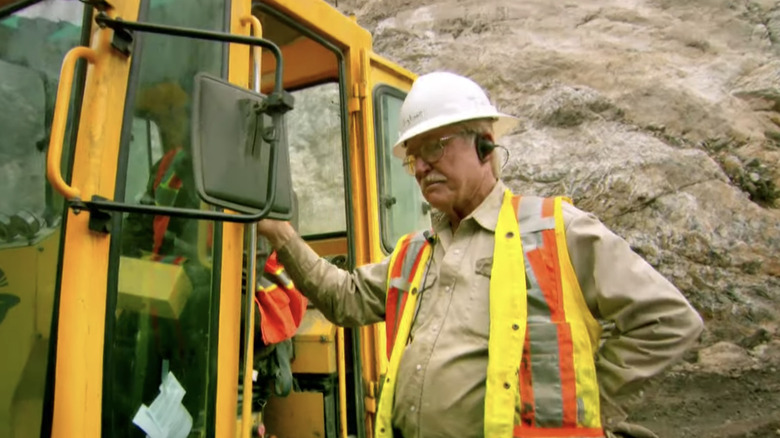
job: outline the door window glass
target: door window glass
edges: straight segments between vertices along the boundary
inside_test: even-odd
[[[319,235],[329,233],[346,232],[345,190],[343,169],[341,124],[339,98],[339,87],[337,83],[327,83],[293,92],[295,99],[295,109],[287,114],[288,138],[290,153],[293,187],[298,197],[299,223],[299,231],[303,236]]]
[[[179,386],[185,392],[173,404],[191,424],[185,421],[182,427],[190,431],[189,436],[206,436],[213,426],[208,414],[211,405],[210,390],[217,370],[211,367],[210,355],[218,336],[211,322],[218,311],[211,259],[220,246],[214,237],[214,222],[132,212],[123,217],[120,251],[112,251],[112,257],[118,257],[118,274],[115,308],[111,309],[105,365],[103,417],[105,437],[144,437],[143,420],[161,414],[149,409],[161,394],[161,387]],[[137,34],[128,98],[133,114],[125,114],[125,135],[120,153],[119,173],[116,196],[128,203],[192,209],[205,208],[198,197],[193,177],[190,149],[190,108],[195,74],[202,72],[221,77],[225,47],[222,43],[148,33]],[[141,21],[207,30],[225,31],[225,0],[150,0],[147,14]]]
[[[399,136],[400,122],[400,108],[405,96],[401,91],[387,86],[378,86],[374,93],[375,99],[376,141],[380,166],[379,179],[380,194],[379,205],[383,246],[387,252],[391,252],[400,237],[407,233],[417,230],[431,228],[429,206],[423,198],[415,179],[406,172],[400,161],[392,155],[392,148]]]
[[[66,52],[80,43],[84,7],[82,3],[56,0],[22,10],[0,21],[0,156],[0,351],[4,352],[0,364],[0,436],[15,438],[41,435],[48,355],[59,259],[59,246],[64,202],[46,181],[45,154],[48,144],[61,64]],[[67,176],[72,146],[67,140],[63,147],[63,174]]]

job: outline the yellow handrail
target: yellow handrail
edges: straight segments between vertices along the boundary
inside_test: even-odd
[[[242,438],[250,437],[253,425],[251,408],[253,382],[252,377],[254,369],[253,364],[254,322],[254,301],[247,299],[247,311],[245,317],[249,319],[249,323],[245,326],[246,330],[247,343],[245,347],[245,363],[243,391],[241,433]],[[254,64],[253,73],[253,89],[258,93],[260,89],[260,47],[252,47]],[[252,37],[262,37],[262,26],[258,18],[251,15],[240,18],[241,25],[250,25]],[[257,234],[253,223],[246,226],[245,232],[250,233],[250,247],[248,252],[251,259],[256,257]],[[247,297],[253,297],[256,289],[255,267],[254,263],[249,263],[253,270],[247,274]]]
[[[345,348],[344,328],[338,326],[337,331],[337,344],[338,378],[339,400],[339,414],[340,418],[339,425],[339,434],[341,438],[347,438],[347,411],[346,402],[347,404],[346,377]]]
[[[80,198],[81,194],[79,189],[72,187],[65,182],[61,173],[61,166],[62,150],[67,122],[74,74],[76,63],[79,59],[85,59],[94,64],[97,58],[96,51],[87,47],[80,46],[72,49],[65,55],[61,70],[51,129],[50,141],[47,153],[47,178],[57,192],[61,194],[67,199]]]
[[[259,93],[261,88],[261,48],[258,46],[252,46],[253,68],[253,90]],[[241,18],[240,23],[244,25],[250,24],[251,34],[253,37],[260,38],[262,37],[262,25],[258,18],[252,15]]]

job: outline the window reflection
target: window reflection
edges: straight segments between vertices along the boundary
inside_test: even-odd
[[[59,79],[60,67],[66,52],[80,43],[83,4],[77,2],[51,1],[46,4],[28,8],[0,21],[0,156],[0,352],[0,437],[20,438],[41,435],[44,398],[56,279],[63,200],[54,193],[45,176],[45,156]],[[63,163],[66,167],[73,145],[66,143],[63,147]]]
[[[376,128],[377,136],[377,145],[382,171],[380,175],[380,214],[382,221],[382,232],[383,244],[388,252],[392,251],[398,239],[406,233],[431,227],[428,205],[425,202],[414,178],[409,175],[403,168],[400,160],[392,156],[392,148],[398,137],[400,130],[400,109],[404,96],[400,91],[384,86],[378,87],[376,107],[378,124]]]
[[[337,83],[327,83],[294,92],[295,102],[295,110],[287,114],[288,137],[293,185],[295,191],[298,197],[300,233],[304,236],[346,231],[345,193],[343,168],[339,87]]]
[[[106,362],[108,379],[104,388],[104,413],[110,428],[103,435],[114,437],[145,437],[143,416],[154,419],[155,413],[144,411],[161,395],[161,385],[168,386],[172,375],[186,393],[176,406],[184,408],[192,423],[189,436],[205,436],[209,427],[208,407],[216,401],[209,398],[209,381],[215,370],[210,369],[209,356],[216,338],[211,323],[216,290],[212,290],[211,254],[218,245],[213,240],[215,225],[210,222],[158,215],[132,213],[123,218],[114,328]],[[190,111],[194,77],[199,71],[221,76],[224,46],[220,43],[144,33],[139,40],[130,83],[135,85],[133,114],[125,114],[125,124],[131,124],[121,155],[126,164],[126,176],[116,183],[126,202],[177,208],[205,208],[198,198],[193,177],[190,149]],[[150,2],[147,22],[211,30],[223,30],[226,6],[223,0],[156,0]]]

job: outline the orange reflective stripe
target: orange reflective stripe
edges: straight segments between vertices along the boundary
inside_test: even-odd
[[[571,327],[568,323],[558,324],[559,364],[562,385],[561,387],[563,406],[563,427],[576,427],[578,423],[578,409],[576,389],[576,377],[574,363],[574,354]]]
[[[549,313],[549,319],[553,322],[562,322],[565,318],[560,289],[560,284],[556,284],[554,273],[554,265],[551,263],[549,251],[545,241],[545,246],[526,252],[526,259],[530,265],[533,271],[540,290],[546,304],[546,309]]]
[[[543,200],[542,204],[542,208],[541,215],[543,218],[552,217],[554,216],[554,202],[555,198],[549,197]]]
[[[398,320],[405,303],[405,294],[400,293],[397,287],[389,287],[386,302],[386,314],[385,318],[386,324],[386,353],[389,360],[396,336]],[[406,256],[412,236],[408,235],[399,245],[398,253],[395,257],[395,263],[391,266],[390,279],[402,278],[403,261]]]
[[[391,262],[389,282],[390,286],[386,301],[386,315],[385,319],[387,340],[386,344],[388,359],[391,355],[393,347],[397,337],[398,325],[402,316],[407,300],[410,286],[417,272],[421,267],[424,250],[429,244],[422,232],[409,235],[402,243],[399,252]],[[398,287],[402,283],[403,287]]]

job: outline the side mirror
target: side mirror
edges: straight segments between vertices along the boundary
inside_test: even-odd
[[[192,121],[192,150],[193,174],[199,196],[206,203],[248,214],[256,214],[271,206],[267,217],[282,220],[291,220],[294,206],[286,128],[283,114],[268,103],[270,98],[200,72],[195,78]]]

